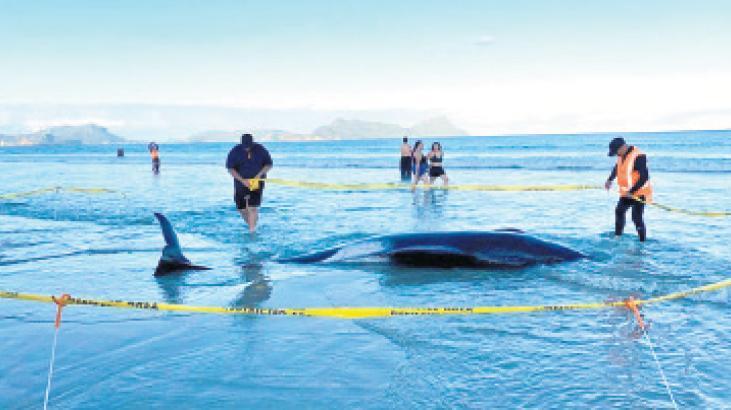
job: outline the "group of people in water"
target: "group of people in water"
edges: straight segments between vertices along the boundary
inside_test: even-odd
[[[615,208],[615,236],[622,236],[626,222],[626,213],[631,207],[631,213],[640,241],[646,241],[646,228],[643,218],[645,204],[652,202],[652,187],[650,182],[646,156],[639,148],[627,144],[623,138],[617,137],[610,142],[608,156],[617,156],[616,163],[605,183],[605,187],[608,191],[616,178],[620,197]],[[254,142],[252,134],[242,134],[241,143],[231,148],[226,161],[226,168],[234,180],[234,201],[241,216],[246,222],[251,233],[255,232],[258,219],[258,209],[261,204],[266,174],[273,166],[271,155],[263,145]],[[412,148],[406,136],[402,139],[400,168],[402,181],[410,181],[413,190],[420,181],[426,186],[433,184],[437,178],[441,178],[444,186],[448,185],[448,178],[443,166],[444,152],[439,142],[432,143],[430,151],[424,154],[424,143],[418,139]],[[152,159],[153,172],[158,173],[160,163],[157,144],[153,142],[148,146]]]
[[[645,204],[652,202],[652,187],[650,183],[646,156],[639,148],[627,144],[623,138],[617,137],[610,142],[608,156],[617,156],[617,161],[605,183],[605,187],[608,191],[616,178],[619,188],[620,197],[615,209],[615,236],[622,236],[626,222],[626,212],[632,207],[632,216],[640,241],[646,241],[646,228],[643,218]],[[253,137],[249,134],[244,134],[241,139],[241,143],[232,148],[227,159],[226,166],[230,174],[234,179],[234,201],[241,215],[247,223],[250,231],[255,231],[264,186],[263,182],[259,182],[274,165],[269,152],[261,145],[253,142]],[[421,181],[427,186],[433,184],[437,178],[442,178],[444,186],[448,185],[448,178],[443,166],[444,152],[439,142],[434,142],[429,153],[423,153],[424,143],[418,139],[412,148],[408,142],[408,137],[404,137],[401,147],[401,158],[400,167],[402,180],[406,181],[411,180],[412,190]]]
[[[427,186],[433,184],[437,178],[441,178],[444,186],[448,186],[448,178],[443,166],[444,153],[441,144],[437,142],[432,143],[430,151],[424,154],[424,145],[421,140],[417,140],[412,148],[408,141],[408,137],[403,137],[403,141],[401,147],[401,155],[400,168],[402,181],[411,181],[412,191],[420,181]]]

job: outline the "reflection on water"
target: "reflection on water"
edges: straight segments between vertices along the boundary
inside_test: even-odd
[[[176,304],[184,304],[181,289],[184,287],[187,276],[185,272],[181,272],[168,275],[159,276],[155,276],[155,280],[162,292],[163,298],[167,303]]]
[[[263,274],[263,264],[256,262],[248,263],[242,266],[242,278],[248,283],[236,299],[231,303],[231,307],[239,308],[244,307],[256,307],[262,302],[270,298],[273,289],[269,278]]]
[[[414,212],[414,217],[419,221],[425,220],[432,221],[436,221],[444,217],[444,211],[449,193],[447,190],[421,189],[422,190],[417,190],[412,193],[412,201]]]

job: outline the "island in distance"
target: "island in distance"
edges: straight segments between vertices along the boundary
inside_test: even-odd
[[[115,144],[127,142],[125,139],[108,131],[107,128],[92,124],[72,126],[58,126],[46,128],[37,132],[14,134],[0,134],[0,146],[44,145],[58,145]]]
[[[178,142],[194,143],[199,142],[236,142],[242,133],[253,133],[258,141],[290,141],[395,138],[403,136],[430,137],[467,136],[466,132],[456,127],[445,117],[436,117],[418,123],[411,127],[404,127],[396,124],[338,118],[328,125],[318,127],[311,133],[296,133],[284,130],[270,129],[246,129],[200,132]],[[140,143],[148,141],[133,141],[111,133],[107,128],[93,124],[49,127],[35,132],[8,134],[0,134],[0,146],[51,145],[79,145]]]
[[[405,127],[395,124],[370,121],[352,120],[338,118],[328,125],[318,127],[309,134],[288,132],[284,130],[262,129],[245,129],[222,131],[209,131],[195,134],[188,139],[189,142],[226,142],[235,141],[243,133],[253,133],[258,141],[330,140],[392,138],[405,136],[424,137],[468,136],[465,131],[456,127],[445,117],[436,117],[418,123],[411,127]]]

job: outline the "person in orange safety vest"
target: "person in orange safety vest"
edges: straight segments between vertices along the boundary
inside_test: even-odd
[[[628,145],[623,138],[617,137],[610,142],[608,156],[617,156],[617,162],[605,184],[607,191],[611,188],[613,180],[617,179],[620,197],[615,209],[615,236],[622,235],[626,221],[626,212],[631,206],[632,210],[632,219],[636,227],[640,241],[644,242],[646,238],[646,227],[643,219],[644,205],[652,201],[652,189],[650,181],[646,155],[638,147]]]
[[[152,162],[152,170],[155,175],[159,174],[160,166],[159,150],[159,146],[154,142],[150,142],[148,145],[148,149],[150,153]]]

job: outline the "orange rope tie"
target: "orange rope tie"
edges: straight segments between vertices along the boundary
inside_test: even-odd
[[[632,311],[639,326],[641,330],[645,330],[645,325],[641,314],[640,314],[638,305],[636,299],[631,296],[625,301],[625,307]]]
[[[58,298],[51,296],[53,301],[57,306],[57,310],[55,322],[55,328],[59,329],[62,315],[62,310],[67,304],[70,298],[70,294],[63,294]]]

